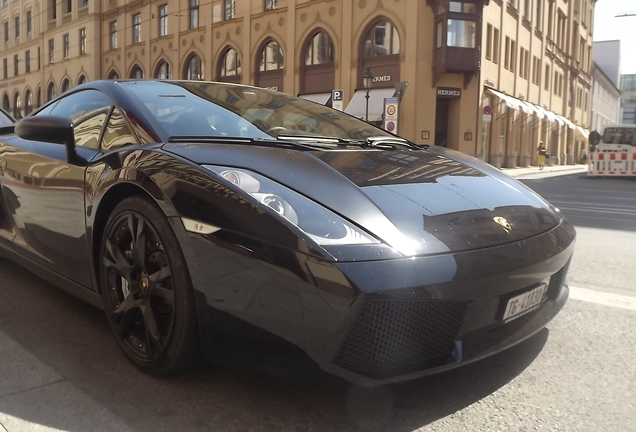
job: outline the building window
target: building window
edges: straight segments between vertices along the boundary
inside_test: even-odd
[[[159,35],[160,37],[169,35],[168,34],[168,4],[159,6]]]
[[[62,95],[64,93],[70,89],[70,81],[67,79],[69,78],[65,78],[62,83],[61,90]]]
[[[162,79],[171,79],[171,75],[170,68],[169,64],[165,61],[162,60],[159,64],[156,70],[155,78]]]
[[[505,41],[505,50],[504,63],[504,67],[505,69],[509,69],[510,57],[510,38],[506,36]]]
[[[498,63],[499,61],[500,45],[499,29],[495,28],[493,30],[493,61],[494,63]]]
[[[277,0],[265,0],[264,3],[264,10],[267,11],[273,10],[277,9]]]
[[[86,83],[87,79],[86,81],[86,77],[85,75],[81,75],[78,80],[77,83],[77,85],[80,85]]]
[[[53,63],[55,61],[54,48],[54,39],[49,39],[48,43],[49,51],[49,63]]]
[[[448,19],[447,24],[447,46],[466,48],[475,48],[476,34],[476,21],[464,20]]]
[[[47,2],[48,6],[47,9],[48,15],[48,19],[49,21],[58,19],[57,18],[57,4],[56,0],[48,0]]]
[[[28,73],[31,71],[31,65],[30,50],[27,50],[25,53],[25,72]]]
[[[68,59],[70,55],[70,43],[69,34],[64,34],[63,37],[63,57],[64,59]]]
[[[9,96],[5,93],[3,96],[3,108],[8,112],[10,109],[10,105]]]
[[[9,43],[9,24],[10,23],[6,22],[4,24],[4,43],[7,44]]]
[[[362,53],[363,58],[377,57],[387,55],[399,54],[400,50],[400,39],[397,30],[389,21],[381,20],[376,23],[367,33],[364,39]]]
[[[546,65],[545,68],[544,90],[549,91],[550,89],[550,69],[549,65]]]
[[[511,72],[515,72],[516,68],[516,43],[513,39],[510,42],[510,60],[509,69]]]
[[[19,74],[19,56],[16,54],[13,59],[14,61],[14,76],[20,75]]]
[[[554,10],[554,3],[553,1],[549,1],[548,18],[548,38],[552,39],[553,37],[553,30]]]
[[[140,13],[138,13],[133,15],[133,43],[140,43],[141,41],[141,18]]]
[[[33,105],[33,98],[32,93],[28,88],[25,93],[25,115],[29,115],[32,111]]]
[[[86,30],[87,29],[83,28],[79,30],[79,37],[80,41],[79,45],[80,55],[85,55],[86,53]]]
[[[110,49],[116,49],[117,47],[117,23],[117,21],[110,22],[109,26],[110,38]]]
[[[47,102],[53,100],[56,96],[55,84],[52,82],[51,82],[48,87],[47,90]]]
[[[542,21],[543,7],[542,9],[543,4],[543,0],[535,0],[536,2],[535,21],[535,25],[537,29],[541,31],[542,29]]]
[[[89,3],[89,0],[82,0],[82,7],[87,7]]]
[[[190,21],[189,26],[190,29],[194,29],[199,27],[199,0],[190,0]]]
[[[17,119],[19,119],[22,117],[21,114],[21,98],[19,93],[15,93],[14,98],[13,116]]]
[[[14,23],[15,35],[15,39],[18,40],[20,36],[20,21],[19,17],[15,17]]]
[[[492,26],[491,24],[487,24],[486,39],[486,53],[485,55],[486,59],[491,60],[492,58]]]
[[[219,74],[221,78],[234,77],[240,76],[241,72],[241,63],[240,58],[237,51],[233,48],[229,48],[222,57],[220,70],[220,74]]]
[[[139,66],[135,65],[131,71],[130,76],[130,78],[135,79],[143,79],[143,71]]]
[[[31,35],[32,33],[32,15],[31,11],[27,11],[26,14],[26,31],[27,35]]]
[[[8,62],[6,58],[4,58],[3,61],[3,78],[6,79],[8,78]]]
[[[322,31],[313,36],[305,53],[305,65],[315,65],[329,63],[334,63],[335,49],[330,37]]]
[[[110,80],[117,80],[120,78],[119,75],[116,70],[111,70],[107,76],[107,79]]]
[[[280,45],[275,41],[271,40],[266,44],[261,52],[259,64],[259,71],[265,71],[283,69],[284,65],[284,57]]]
[[[3,6],[8,6],[8,0],[3,0],[2,3]]]
[[[225,20],[230,20],[235,19],[236,15],[236,0],[224,0],[224,14]]]
[[[202,67],[202,63],[201,58],[197,55],[193,53],[186,64],[185,75],[185,79],[190,80],[200,80],[203,78]]]

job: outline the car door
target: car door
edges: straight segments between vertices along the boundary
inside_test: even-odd
[[[15,233],[14,248],[21,255],[66,277],[86,287],[93,288],[89,243],[86,236],[85,183],[86,167],[68,163],[64,144],[28,141],[15,137],[4,142],[4,147],[0,156],[5,166],[3,185],[5,193],[15,197],[16,201],[11,217]],[[104,124],[113,104],[109,97],[98,91],[89,89],[73,93],[61,99],[54,105],[45,109],[43,113],[66,117],[72,119],[77,155],[89,161],[99,153],[99,145]],[[11,173],[12,181],[6,181],[6,173]]]
[[[10,127],[15,123],[15,119],[3,110],[0,107],[0,249],[12,250],[12,242],[14,235],[13,230],[11,230],[9,219],[7,215],[10,214],[13,202],[10,200],[7,201],[3,192],[1,184],[2,184],[1,180],[6,167],[6,163],[2,158],[2,149],[3,145],[1,141],[3,134],[9,134],[9,131],[1,131],[6,127]]]

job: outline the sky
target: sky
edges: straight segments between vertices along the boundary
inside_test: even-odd
[[[594,13],[594,30],[593,37],[594,41],[617,40],[621,40],[621,47],[620,74],[636,74],[636,56],[634,52],[634,40],[636,24],[636,0],[597,0]],[[616,15],[620,15],[628,13],[635,16],[623,17],[616,17]]]

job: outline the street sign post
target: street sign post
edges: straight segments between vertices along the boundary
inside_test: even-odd
[[[332,90],[332,108],[342,111],[343,111],[344,107],[343,105],[344,99],[344,91],[340,89],[335,89],[337,90]]]
[[[391,98],[384,98],[384,129],[392,133],[397,133],[398,123],[398,116],[399,118],[398,110],[398,106],[399,100],[396,96]]]

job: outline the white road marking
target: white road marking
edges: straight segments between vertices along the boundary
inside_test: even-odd
[[[616,307],[636,311],[636,297],[622,295],[603,292],[581,288],[573,287],[570,286],[570,298],[572,299],[608,306]]]

